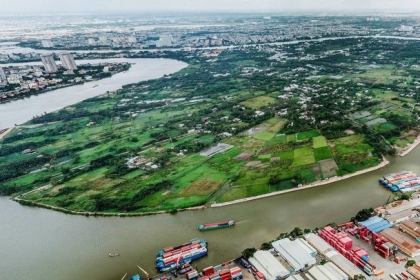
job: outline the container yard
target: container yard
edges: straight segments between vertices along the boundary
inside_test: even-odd
[[[211,266],[199,271],[190,264],[192,260],[207,254],[207,243],[205,239],[193,239],[186,243],[173,247],[167,247],[157,253],[156,266],[160,272],[171,272],[181,279],[194,280],[275,280],[286,279],[295,280],[317,280],[349,279],[357,275],[362,275],[367,279],[420,279],[420,223],[420,198],[396,201],[376,209],[372,217],[364,221],[344,223],[335,227],[329,226],[295,239],[284,238],[271,242],[272,249],[268,250],[257,250],[248,260],[242,257],[216,266]],[[157,277],[158,280],[172,280],[170,275]],[[417,263],[411,267],[406,267],[408,259]],[[201,250],[206,254],[201,254]]]

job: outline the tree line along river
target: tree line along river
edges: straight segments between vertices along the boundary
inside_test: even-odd
[[[0,264],[0,276],[5,279],[23,278],[32,279],[120,279],[126,272],[135,274],[137,264],[146,269],[149,273],[154,274],[154,261],[156,252],[164,247],[183,243],[194,237],[206,237],[209,242],[209,255],[194,263],[199,269],[226,261],[238,256],[246,247],[257,247],[262,243],[276,238],[280,233],[289,231],[296,226],[303,228],[312,228],[332,222],[346,222],[360,209],[385,204],[391,193],[377,183],[377,179],[385,174],[405,169],[420,172],[417,159],[420,155],[420,149],[416,148],[404,158],[391,158],[388,166],[362,175],[326,185],[272,197],[232,205],[224,207],[157,215],[131,218],[74,216],[39,208],[21,206],[5,197],[0,197],[0,246],[4,257]],[[187,64],[171,60],[153,59],[135,59],[135,65],[130,70],[107,79],[94,82],[100,86],[93,88],[88,84],[59,90],[60,94],[53,91],[26,99],[0,105],[0,122],[21,123],[42,112],[57,110],[56,103],[72,94],[81,96],[57,107],[63,107],[110,90],[118,89],[121,85],[159,77],[182,69]],[[228,220],[235,219],[238,223],[232,228],[217,231],[199,232],[196,228],[200,223]],[[110,252],[120,254],[120,257],[108,258]],[[30,116],[20,116],[26,111],[31,112]],[[149,69],[160,69],[154,71],[152,76]],[[129,61],[127,58],[118,61]]]

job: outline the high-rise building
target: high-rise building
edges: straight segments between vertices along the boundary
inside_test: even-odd
[[[54,73],[58,71],[58,68],[54,60],[54,58],[52,54],[43,54],[45,55],[41,55],[41,59],[45,69],[47,73]]]
[[[2,81],[7,80],[6,75],[2,67],[0,67],[0,81]]]
[[[64,68],[65,68],[68,70],[73,70],[77,69],[77,66],[73,57],[71,54],[64,52],[62,53],[60,53],[59,58],[60,56],[60,60]]]
[[[170,35],[162,35],[156,43],[156,45],[157,47],[172,46],[173,41],[173,37]]]
[[[42,40],[41,43],[42,43],[42,47],[46,48],[50,48],[54,47],[53,43],[49,40]]]

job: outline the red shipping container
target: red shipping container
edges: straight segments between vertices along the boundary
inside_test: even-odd
[[[257,272],[256,275],[259,280],[265,280],[265,276],[260,272]]]
[[[340,243],[344,245],[344,247],[346,250],[350,250],[351,249],[353,245],[352,241],[349,237],[345,237],[341,239],[340,238]]]
[[[239,267],[235,267],[230,269],[230,273],[233,274],[241,273],[242,271]]]
[[[355,253],[360,257],[364,256],[368,257],[368,253],[365,251],[360,249]]]
[[[166,252],[168,253],[164,253],[162,256],[163,258],[167,258],[171,256],[172,256],[172,252]]]
[[[171,245],[171,247],[167,247],[163,249],[165,251],[163,252],[168,252],[173,250],[174,249]]]
[[[231,275],[230,274],[226,274],[221,276],[221,280],[231,280]]]
[[[219,274],[220,276],[225,275],[230,275],[230,271],[228,269],[224,269],[220,271]]]
[[[198,243],[194,243],[196,244],[192,244],[191,247],[190,245],[191,249],[197,249],[201,247],[202,246]]]
[[[215,273],[214,267],[212,266],[210,267],[208,267],[203,270],[203,274],[206,276],[207,276],[211,275]]]

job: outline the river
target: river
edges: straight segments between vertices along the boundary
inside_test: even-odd
[[[262,242],[274,239],[282,232],[290,231],[293,227],[312,228],[334,221],[339,223],[347,221],[361,208],[380,206],[386,202],[391,193],[377,183],[377,179],[387,173],[405,169],[420,172],[417,160],[420,156],[420,149],[418,148],[404,158],[390,158],[391,164],[379,170],[331,184],[310,189],[224,207],[181,212],[174,215],[168,214],[130,218],[73,216],[49,210],[23,206],[6,198],[0,198],[0,247],[5,258],[0,263],[0,274],[3,279],[25,278],[30,279],[120,279],[126,273],[135,274],[137,263],[151,273],[155,273],[153,267],[155,253],[165,246],[181,244],[195,237],[206,237],[209,242],[209,256],[195,262],[199,269],[211,265],[220,263],[238,256],[243,249],[254,246],[259,246]],[[199,232],[195,227],[204,222],[218,221],[235,219],[238,223],[232,228],[206,232]],[[118,252],[122,256],[112,258],[108,257],[108,252]]]
[[[0,263],[0,274],[2,279],[14,279],[18,278],[39,280],[52,279],[103,279],[121,279],[124,273],[135,274],[137,264],[154,274],[154,257],[157,251],[166,246],[179,244],[195,237],[206,237],[209,242],[209,256],[195,262],[199,269],[231,259],[239,255],[242,250],[248,247],[257,247],[263,242],[273,240],[282,232],[290,231],[293,227],[312,228],[334,221],[339,223],[347,221],[362,208],[379,206],[386,202],[391,193],[377,183],[377,179],[384,174],[407,169],[419,173],[418,159],[420,155],[420,148],[416,148],[404,158],[390,158],[390,165],[375,171],[331,184],[263,199],[217,208],[181,212],[174,215],[168,214],[130,218],[73,216],[44,209],[22,206],[4,197],[0,197],[0,247],[4,257]],[[48,109],[45,102],[56,102],[69,96],[50,97],[53,91],[9,104],[4,106],[18,106],[16,110],[27,110],[34,114],[32,107],[42,106],[41,112],[53,110],[55,105],[48,103]],[[235,219],[238,223],[232,228],[206,232],[199,232],[195,227],[204,222],[220,221]],[[150,72],[145,59],[135,60],[139,71]],[[114,77],[114,85],[135,82],[127,78],[117,82],[119,74]],[[161,71],[168,71],[168,60],[161,60]],[[122,256],[112,258],[108,257],[109,252],[118,252]],[[133,70],[133,78],[140,80],[142,76]],[[8,118],[18,114],[14,109],[8,112]],[[101,91],[112,90],[117,88],[102,86]],[[185,67],[182,63],[177,62],[173,69]],[[73,86],[67,94],[78,94]],[[78,100],[73,100],[57,107],[71,104]],[[44,102],[36,101],[45,95]],[[95,83],[105,84],[107,79]],[[85,88],[84,92],[96,88]],[[0,119],[4,121],[4,114]]]
[[[128,62],[133,64],[129,70],[116,74],[111,77],[96,81],[88,82],[81,85],[77,85],[31,96],[23,99],[19,99],[8,103],[0,104],[0,128],[10,127],[16,124],[20,124],[29,120],[34,116],[39,115],[45,112],[51,112],[65,107],[106,92],[116,90],[127,84],[134,83],[146,80],[159,78],[165,75],[176,72],[187,66],[185,62],[169,59],[147,59],[143,58],[139,59],[118,58],[114,59],[84,60],[75,60],[78,65],[90,63],[109,62]],[[13,65],[40,65],[40,62],[32,62],[30,63],[12,63],[0,66]]]

